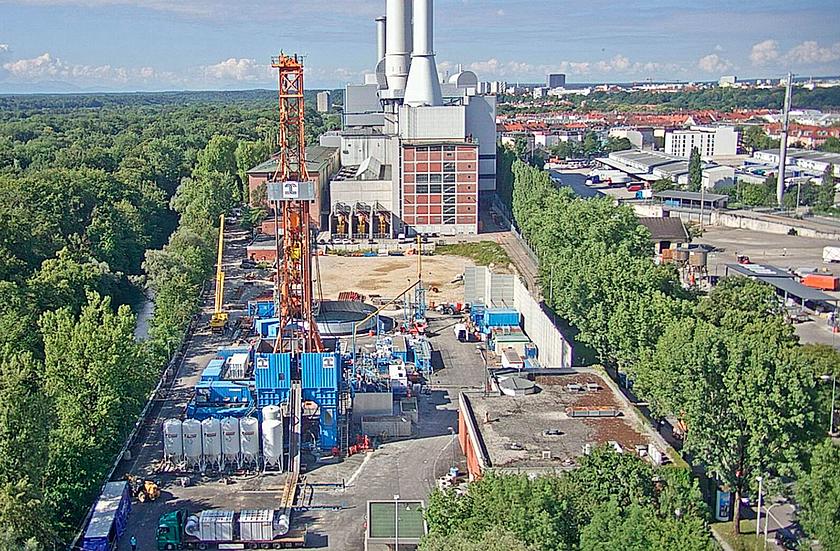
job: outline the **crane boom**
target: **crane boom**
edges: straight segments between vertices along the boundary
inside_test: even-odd
[[[223,311],[224,297],[224,286],[225,274],[223,270],[223,254],[224,240],[225,218],[224,213],[220,217],[217,265],[214,310],[210,323],[210,327],[213,332],[222,332],[227,324],[228,320],[228,313]]]

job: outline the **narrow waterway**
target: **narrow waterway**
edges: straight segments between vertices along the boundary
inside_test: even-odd
[[[136,310],[137,320],[134,335],[136,341],[141,342],[147,340],[149,337],[150,326],[154,313],[155,307],[153,297],[145,295],[143,301]]]

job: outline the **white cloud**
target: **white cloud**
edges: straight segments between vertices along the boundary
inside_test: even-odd
[[[705,72],[710,73],[720,73],[732,68],[732,63],[716,54],[709,54],[699,59],[698,63],[698,67]]]
[[[88,84],[118,84],[123,85],[132,82],[141,82],[163,76],[150,67],[135,68],[115,67],[107,64],[103,65],[86,65],[69,63],[47,52],[34,58],[24,59],[8,62],[2,65],[12,80],[23,82],[35,82],[47,80],[63,80]]]
[[[206,78],[223,81],[248,82],[262,82],[270,79],[272,72],[271,67],[266,64],[260,64],[255,59],[235,58],[230,58],[221,62],[211,65],[203,67],[203,73]]]
[[[506,12],[502,9],[500,9],[496,11],[496,15],[499,16],[505,16],[506,14]]]
[[[751,52],[749,57],[753,64],[758,65],[765,65],[773,61],[777,60],[780,56],[778,49],[778,43],[774,40],[768,39],[752,46]]]
[[[645,62],[633,61],[626,56],[618,54],[608,60],[590,61],[569,61],[565,60],[555,64],[541,64],[537,65],[526,62],[512,61],[503,61],[496,58],[473,62],[464,66],[464,68],[476,72],[481,79],[502,78],[542,79],[546,74],[558,72],[574,75],[608,74],[632,76],[647,76],[653,73],[669,71],[674,72],[682,71],[682,67],[672,64],[664,64],[649,61]],[[440,71],[452,73],[457,70],[458,65],[449,61],[442,61],[437,64]]]
[[[815,41],[806,41],[791,49],[784,57],[791,62],[807,64],[827,63],[840,60],[840,42],[831,45],[826,47],[822,47]]]
[[[10,48],[8,44],[4,44],[0,43],[0,53],[4,53],[8,52]]]

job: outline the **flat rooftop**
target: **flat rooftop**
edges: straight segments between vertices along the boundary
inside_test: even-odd
[[[578,458],[585,454],[587,445],[593,447],[615,441],[625,452],[636,453],[636,446],[647,446],[654,443],[664,455],[663,445],[656,442],[651,429],[639,421],[626,399],[616,393],[600,374],[594,371],[579,369],[568,375],[535,376],[538,393],[521,396],[494,395],[485,397],[481,392],[467,393],[479,435],[493,470],[532,471],[575,468]],[[606,415],[611,410],[617,412],[618,416],[580,417],[574,415],[602,411]],[[577,385],[584,390],[577,391],[568,385]],[[587,385],[593,385],[598,390],[586,390]]]

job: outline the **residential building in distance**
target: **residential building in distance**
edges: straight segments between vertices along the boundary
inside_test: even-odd
[[[684,158],[689,158],[693,149],[697,149],[704,160],[737,155],[738,141],[739,134],[734,127],[709,127],[693,126],[687,130],[674,130],[665,133],[665,153],[671,155]]]
[[[566,84],[566,74],[558,73],[556,74],[549,74],[547,80],[548,88],[552,89],[559,88],[565,88]]]
[[[728,76],[721,76],[718,83],[720,87],[733,87],[737,85],[737,77],[732,75]]]
[[[634,147],[639,149],[652,148],[654,144],[654,130],[651,128],[626,128],[616,127],[611,129],[607,132],[609,137],[618,139],[627,138]]]
[[[331,107],[331,95],[329,91],[322,91],[317,94],[317,111],[320,113],[326,113],[330,111]]]
[[[490,88],[489,93],[491,94],[498,95],[505,94],[508,87],[507,82],[501,81],[494,81],[489,83]]]

